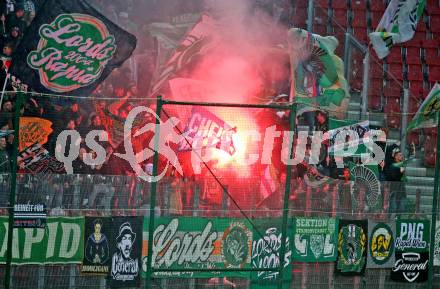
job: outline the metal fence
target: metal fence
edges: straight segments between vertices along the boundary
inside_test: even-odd
[[[420,143],[411,154],[411,158],[406,164],[407,183],[380,181],[379,197],[381,204],[375,208],[368,207],[367,184],[344,178],[344,169],[333,168],[335,176],[322,183],[312,183],[308,170],[300,165],[287,166],[277,191],[272,198],[264,201],[261,196],[263,169],[257,165],[253,167],[233,160],[228,149],[235,148],[238,157],[240,148],[246,147],[248,153],[261,152],[261,142],[237,139],[212,160],[200,160],[200,155],[193,156],[199,161],[201,173],[190,177],[178,177],[177,172],[171,172],[157,183],[149,183],[133,174],[76,173],[72,174],[31,173],[21,169],[17,175],[13,173],[1,174],[1,215],[6,216],[10,207],[9,196],[16,182],[14,203],[46,203],[49,216],[143,216],[151,229],[155,227],[160,217],[184,218],[189,217],[242,219],[254,228],[254,234],[264,234],[258,224],[260,218],[270,219],[273,226],[280,228],[281,236],[286,236],[291,229],[288,221],[295,217],[333,217],[343,219],[368,220],[392,222],[399,218],[422,219],[431,219],[434,190],[434,168],[431,161],[432,155],[427,155],[425,150],[437,146],[432,130],[420,130],[419,135]],[[175,116],[182,120],[182,124],[176,128],[178,134],[188,130],[186,125],[196,112],[204,108],[232,125],[228,128],[240,131],[251,128],[261,122],[268,127],[276,124],[274,116],[279,111],[290,111],[290,117],[283,120],[286,129],[294,131],[308,131],[307,122],[295,113],[295,105],[288,103],[277,103],[270,105],[214,104],[173,102],[159,99],[156,106],[157,112],[163,123]],[[283,273],[283,279],[288,280],[291,288],[429,288],[427,283],[413,284],[397,283],[389,278],[390,269],[366,269],[364,276],[341,276],[336,273],[334,262],[320,263],[306,263],[292,262],[292,267],[288,274]],[[107,277],[81,274],[81,264],[49,265],[11,265],[11,288],[105,288],[109,286]],[[276,281],[271,285],[252,280],[250,271],[257,272],[263,269],[258,267],[243,269],[238,268],[225,270],[244,274],[224,278],[218,273],[222,268],[212,269],[213,276],[209,278],[159,278],[154,274],[165,270],[155,263],[150,269],[138,288],[230,288],[277,287]],[[153,175],[158,175],[164,166],[162,155],[147,158],[146,164],[153,164]],[[152,233],[147,234],[149,247],[145,248],[147,258],[152,255]],[[185,171],[190,168],[191,156],[180,156]],[[391,128],[387,143],[400,140],[399,136],[393,139],[395,130]],[[433,289],[438,287],[438,268],[434,269]],[[207,200],[213,191],[219,192],[214,202]],[[6,265],[1,265],[0,275],[5,279]],[[4,241],[1,248],[4,253],[8,244]],[[376,119],[381,117],[371,113],[369,118]],[[191,154],[182,148],[181,154]],[[412,143],[404,143],[410,148],[414,147]],[[286,240],[282,237],[281,244],[286,244]],[[193,143],[185,143],[191,148]],[[189,268],[186,272],[197,269]]]

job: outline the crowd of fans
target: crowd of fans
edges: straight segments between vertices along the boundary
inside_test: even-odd
[[[148,29],[148,24],[156,21],[171,22],[173,16],[198,13],[204,9],[205,1],[157,0],[136,0],[116,1],[92,0],[92,4],[112,21],[138,37],[138,45],[133,56],[121,67],[117,69],[90,95],[94,100],[50,98],[41,96],[28,96],[21,112],[22,116],[42,117],[52,122],[53,135],[57,135],[64,130],[77,130],[83,139],[91,130],[105,130],[112,136],[114,132],[108,131],[109,124],[125,119],[131,109],[140,103],[154,107],[154,100],[141,99],[148,95],[156,66],[157,44]],[[102,144],[107,156],[104,164],[99,166],[86,165],[83,161],[85,154],[94,152],[82,142],[78,159],[73,162],[73,176],[57,175],[35,182],[22,180],[19,184],[19,201],[45,202],[49,207],[58,209],[57,213],[77,209],[86,210],[103,208],[102,213],[117,208],[149,208],[149,184],[137,179],[128,163],[114,156],[115,152],[124,153],[124,148],[113,140]],[[37,9],[45,0],[0,0],[0,44],[2,48],[3,69],[0,69],[1,84],[4,80],[9,59],[27,27],[35,16]],[[159,208],[168,208],[170,214],[180,215],[192,209],[210,205],[207,195],[207,185],[202,178],[180,177],[170,172],[167,181],[161,183],[161,194]],[[380,180],[396,183],[390,187],[391,196],[390,210],[403,212],[404,187],[401,182],[404,175],[402,154],[395,145],[387,149],[387,158],[379,165]],[[345,181],[350,179],[348,169],[337,168],[334,157],[328,154],[328,142],[323,148],[319,164],[314,167],[300,165],[295,168],[294,177],[295,181],[304,179],[310,173]],[[289,25],[289,6],[284,5],[284,1],[257,1],[272,17],[273,21]],[[13,120],[16,97],[15,93],[9,93],[3,100],[0,119],[0,130],[5,131],[13,130]],[[10,163],[13,139],[12,135],[0,136],[0,173],[10,172]],[[329,130],[325,113],[318,112],[302,115],[310,130]],[[289,93],[289,81],[273,85],[275,101],[280,101],[279,95]],[[8,185],[0,186],[1,206],[7,205]],[[56,138],[50,138],[45,146],[52,155],[57,149]],[[288,126],[288,113],[281,116],[274,114],[274,118],[280,118],[279,122]],[[229,202],[216,201],[214,205],[220,209]],[[148,159],[142,164],[146,167],[151,166],[152,160]],[[4,184],[10,181],[5,176],[0,181]],[[286,174],[278,174],[279,183]],[[44,194],[34,194],[35,191],[44,191]],[[140,146],[145,146],[149,142],[145,141]],[[8,85],[7,90],[14,89]],[[109,102],[108,98],[115,98]],[[296,199],[293,193],[292,200]]]

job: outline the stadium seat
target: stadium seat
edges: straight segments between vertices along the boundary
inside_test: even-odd
[[[389,68],[386,75],[391,79],[402,80],[403,80],[402,69],[402,64],[400,63],[391,63],[390,65],[389,63]]]
[[[327,33],[327,29],[326,25],[319,24],[321,25],[315,24],[317,25],[314,25],[313,29],[313,33],[321,35],[326,35]]]
[[[414,132],[410,132],[407,136],[407,143],[409,144],[413,144],[418,147],[420,146],[420,135],[418,131],[412,131]],[[410,115],[409,118],[412,118],[412,115]]]
[[[376,64],[378,63],[371,62],[370,65],[370,77],[373,78],[377,78],[381,79],[382,82],[383,80],[383,74],[384,76],[383,68],[381,64]]]
[[[342,10],[336,9],[338,10],[333,10],[333,17],[332,22],[336,22],[339,25],[343,27],[347,27],[347,10]],[[332,25],[335,26],[335,24]]]
[[[406,59],[406,63],[409,64],[416,65],[420,65],[421,63],[421,57],[420,48],[418,47],[406,47],[406,51],[405,55],[404,55]]]
[[[354,37],[360,42],[363,43],[368,43],[369,40],[368,37],[366,28],[359,28],[355,27],[353,30]]]
[[[440,19],[439,15],[430,15],[429,18],[429,22],[431,31],[434,32],[440,32]]]
[[[367,19],[365,10],[353,10],[353,16],[352,23],[352,27],[356,27],[365,28],[367,27],[366,19]]]
[[[416,31],[416,32],[411,40],[411,42],[417,42],[424,41],[426,38],[426,32],[420,31]]]
[[[440,66],[430,66],[429,69],[429,81],[432,82],[438,82],[440,79]]]
[[[381,96],[379,95],[369,95],[369,99],[368,97],[369,103],[369,108],[373,110],[380,110],[382,109],[381,100]]]
[[[423,82],[419,81],[411,81],[409,86],[410,94],[410,98],[418,99],[419,100],[424,98],[423,95]]]
[[[322,9],[318,7],[317,7],[314,12],[314,24],[326,25],[328,21],[328,12],[326,9]]]
[[[388,63],[391,64],[401,64],[402,62],[402,55],[400,46],[397,46],[393,47],[387,57],[385,58]]]
[[[315,0],[314,3],[317,6],[326,8],[329,7],[329,0]],[[305,3],[307,3],[307,1],[302,1]]]
[[[408,80],[411,81],[415,80],[416,81],[423,81],[423,76],[421,68],[421,65],[409,65],[408,68]]]
[[[437,128],[425,128],[424,131],[425,135],[427,135],[427,137],[432,137],[436,135],[437,133]]]
[[[293,22],[295,27],[302,28],[306,29],[307,11],[306,9],[297,9],[295,14],[293,18]]]
[[[372,95],[376,95],[378,96],[382,94],[383,88],[383,80],[379,79],[371,79],[370,81],[369,90],[369,94]]]
[[[385,87],[384,85],[383,91],[384,95],[387,99],[387,100],[391,101],[391,99],[400,99],[402,95],[402,88],[397,82],[396,84],[394,80],[391,80]],[[393,103],[390,104],[393,105]],[[388,102],[387,105],[389,104]]]
[[[383,2],[384,1],[378,0],[369,0],[369,4],[370,11],[374,12],[378,12],[382,14],[384,13],[386,7],[385,6]]]
[[[424,60],[429,66],[434,65],[432,66],[440,65],[440,60],[439,49],[437,48],[425,48],[425,51]]]
[[[440,15],[440,10],[439,1],[437,0],[428,0],[426,6],[428,8],[429,14],[438,15]]]
[[[424,39],[421,44],[423,48],[434,48],[438,49],[439,47],[439,40],[437,39]]]
[[[351,9],[354,10],[367,11],[367,5],[366,0],[353,0],[351,3]]]
[[[346,10],[348,9],[347,5],[347,1],[343,0],[332,0],[332,7],[333,9]]]
[[[308,1],[295,1],[296,7],[298,8],[307,9],[308,5]]]
[[[400,127],[401,119],[401,115],[398,113],[389,112],[388,114],[387,112],[387,126],[390,128],[394,128],[396,129]]]
[[[373,30],[375,30],[379,23],[383,15],[383,12],[372,12],[371,15],[371,23]]]

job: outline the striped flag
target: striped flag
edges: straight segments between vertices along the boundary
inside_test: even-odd
[[[186,36],[183,41],[179,44],[174,53],[163,67],[160,68],[161,70],[156,78],[155,78],[153,86],[151,90],[151,96],[154,97],[158,94],[167,82],[173,78],[175,78],[182,69],[185,68],[190,64],[200,55],[206,54],[208,49],[212,48],[213,42],[212,33],[214,24],[213,20],[207,15],[203,15],[200,20]]]
[[[424,8],[426,4],[426,0],[391,0],[375,32],[369,34],[369,36],[372,44],[379,58],[383,59],[389,54],[391,49],[394,44],[406,42],[413,38],[416,30],[417,24],[423,13]]]
[[[278,172],[274,166],[272,165],[268,165],[265,169],[263,175],[261,179],[260,191],[260,195],[262,200],[259,204],[276,192],[280,185],[278,179]]]

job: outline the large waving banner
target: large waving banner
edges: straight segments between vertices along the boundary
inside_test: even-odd
[[[215,148],[223,150],[232,155],[236,152],[233,142],[232,135],[236,133],[236,128],[230,125],[210,111],[202,107],[192,107],[191,116],[189,119],[184,132],[187,134],[186,138],[180,142],[178,151],[188,151],[207,148]]]
[[[221,218],[172,218],[164,217],[155,219],[155,225],[152,261],[155,269],[179,269],[190,268],[194,269],[201,268],[208,269],[239,268],[251,268],[252,232],[251,227],[244,220]],[[249,277],[249,272],[232,272],[155,272],[153,277],[162,278],[167,278],[171,276],[181,278],[209,278],[217,276],[228,276]],[[143,236],[143,263],[142,270],[144,274],[147,269],[148,230],[149,220],[145,218]]]
[[[395,262],[391,274],[391,279],[397,281],[413,283],[414,282],[423,282],[427,280],[428,276],[429,249],[430,231],[430,220],[408,220],[403,219],[397,220],[396,227],[395,256]]]
[[[64,163],[58,161],[55,157],[51,156],[49,152],[39,143],[35,143],[19,153],[17,160],[19,168],[27,171],[35,175],[39,175],[43,177],[43,178],[48,177],[49,174],[62,174],[66,173]]]
[[[52,126],[52,122],[48,120],[36,117],[20,117],[20,128],[19,133],[20,131],[19,142],[19,150],[21,151],[36,143],[43,145],[47,143],[49,135],[53,132]]]
[[[252,249],[252,268],[273,269],[278,269],[280,265],[280,255],[282,236],[282,219],[257,219],[254,224],[255,224]],[[259,271],[255,272],[251,272],[251,289],[265,289],[278,288],[279,272],[277,271]],[[287,231],[286,246],[284,260],[283,283],[283,288],[289,289],[292,277],[292,249],[291,245],[292,219],[289,219],[287,227]]]
[[[293,241],[294,245],[293,254],[293,260],[301,262],[331,262],[336,261],[337,255],[337,236],[338,220],[333,218],[295,218],[293,222],[293,231],[294,237]]]
[[[294,76],[294,82],[291,88],[291,98],[295,97],[296,101],[301,104],[298,114],[308,111],[320,109],[328,111],[330,116],[340,119],[344,119],[347,110],[350,97],[346,80],[344,76],[343,61],[334,53],[338,45],[338,40],[333,36],[320,36],[299,28],[291,28],[288,34],[288,40],[292,43],[290,53],[292,72]]]
[[[47,219],[46,228],[14,228],[12,252],[12,264],[66,264],[81,263],[83,259],[83,236],[84,218],[80,217],[73,218],[61,217],[52,217]],[[6,263],[6,257],[8,233],[8,217],[0,217],[0,263]]]
[[[107,19],[84,0],[72,0],[68,1],[48,0],[41,7],[32,23],[26,31],[22,40],[14,53],[10,73],[38,92],[88,96],[114,69],[122,65],[126,59],[130,57],[136,46],[136,38],[120,28]]]
[[[370,235],[369,240],[368,249],[367,268],[389,268],[393,266],[394,262],[394,253],[395,231],[395,223],[377,223],[369,220],[368,227],[368,231]]]
[[[438,112],[440,108],[440,86],[437,82],[428,95],[420,106],[418,110],[409,124],[407,128],[407,131],[415,129],[423,128],[436,127],[437,123]]]
[[[337,272],[346,275],[363,275],[365,271],[366,260],[367,256],[367,247],[368,225],[367,220],[339,220],[338,249]]]
[[[414,36],[419,19],[421,18],[426,4],[426,0],[391,0],[389,3],[387,8],[375,32],[370,33],[369,37],[374,48],[379,58],[381,59],[387,56],[394,44],[402,43],[411,40]]]

